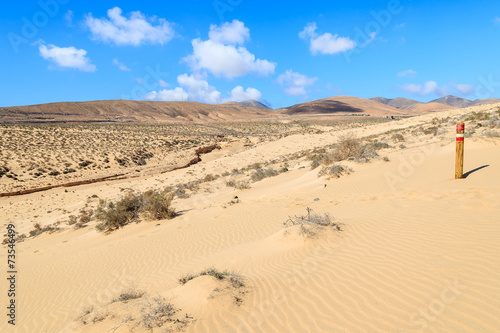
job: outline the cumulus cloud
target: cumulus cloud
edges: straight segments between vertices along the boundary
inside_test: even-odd
[[[291,70],[287,70],[286,72],[278,76],[277,80],[284,89],[285,93],[292,96],[307,95],[306,87],[313,85],[317,78],[310,78],[305,75],[295,72]]]
[[[174,89],[168,90],[166,89],[158,91],[160,92],[153,91],[146,94],[145,99],[153,101],[187,101],[189,100],[189,96],[183,88],[177,87]]]
[[[114,60],[112,61],[114,65],[115,65],[120,69],[118,70],[125,71],[131,71],[126,65],[120,62],[116,59],[112,59]]]
[[[158,84],[162,87],[168,87],[169,85],[168,83],[163,80],[159,80]]]
[[[414,77],[417,73],[417,72],[411,69],[403,71],[397,73],[397,76],[400,77]]]
[[[416,95],[422,96],[426,96],[432,94],[440,96],[444,96],[448,94],[449,90],[447,86],[439,87],[436,81],[428,81],[423,84],[406,84],[401,87],[403,91]]]
[[[475,92],[476,86],[474,85],[466,84],[462,84],[450,83],[459,93],[466,96],[469,95],[473,94]]]
[[[355,48],[357,44],[352,40],[348,37],[341,37],[337,34],[333,35],[330,33],[325,33],[320,35],[316,32],[317,26],[315,22],[307,24],[303,31],[299,33],[299,38],[310,41],[310,50],[313,55],[322,54],[329,54],[331,55],[345,52]],[[375,38],[375,34],[372,32],[370,41]]]
[[[254,100],[259,101],[262,97],[262,93],[258,90],[254,88],[250,88],[250,87],[245,90],[242,86],[238,86],[234,88],[233,88],[231,92],[231,96],[225,100],[229,101],[233,101],[238,102],[249,100]]]
[[[242,44],[245,40],[249,38],[249,31],[242,22],[235,20],[231,23],[225,23],[219,27],[214,25],[210,26],[209,39],[204,41],[199,38],[192,40],[193,54],[188,56],[184,59],[194,71],[205,70],[217,76],[225,77],[229,79],[246,75],[251,73],[264,76],[274,73],[276,64],[266,60],[258,59],[244,47],[236,44]]]
[[[247,88],[246,90],[241,86],[234,87],[229,96],[224,98],[221,93],[215,87],[210,85],[201,75],[194,75],[182,74],[177,77],[177,81],[180,86],[173,89],[164,89],[157,92],[153,91],[149,93],[144,97],[148,100],[167,101],[194,101],[212,104],[224,103],[225,102],[234,101],[238,102],[250,99],[261,100],[262,94],[256,88]]]
[[[91,64],[91,60],[87,56],[87,51],[83,49],[78,49],[72,46],[70,47],[59,47],[51,44],[47,45],[43,44],[39,44],[39,50],[40,54],[43,58],[52,62],[60,68],[69,68],[87,72],[93,72],[97,69],[95,65]]]
[[[211,25],[209,33],[209,39],[216,42],[230,44],[243,44],[246,40],[250,39],[249,28],[245,27],[244,23],[240,21],[235,19],[231,23],[227,22],[222,24],[220,27],[216,25]]]
[[[85,26],[90,30],[93,39],[105,42],[110,42],[122,46],[129,45],[138,46],[142,44],[164,44],[171,40],[175,35],[174,29],[172,28],[172,24],[161,18],[154,17],[148,18],[139,11],[131,12],[129,18],[122,15],[122,11],[119,7],[115,7],[107,11],[108,18],[94,18],[91,13],[87,14],[84,21]]]

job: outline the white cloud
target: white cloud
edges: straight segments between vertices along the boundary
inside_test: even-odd
[[[68,68],[77,69],[81,71],[89,72],[93,72],[97,69],[95,65],[91,64],[91,60],[87,56],[87,51],[83,49],[77,49],[73,46],[69,47],[59,47],[51,44],[47,45],[41,44],[39,46],[40,55],[45,59],[51,61],[61,68]]]
[[[310,50],[313,55],[320,54],[336,54],[348,51],[356,47],[356,43],[348,37],[339,37],[338,34],[333,35],[330,33],[326,33],[319,35],[316,33],[317,27],[316,23],[315,22],[307,24],[303,31],[299,33],[299,38],[310,41]],[[375,38],[376,34],[372,33],[368,42],[369,43]]]
[[[162,87],[168,87],[169,85],[168,83],[163,80],[161,80],[157,83]]]
[[[405,84],[400,88],[404,91],[416,95],[422,96],[426,96],[432,94],[440,96],[444,96],[448,94],[449,90],[447,86],[439,87],[435,81],[428,81],[423,84]]]
[[[158,92],[154,91],[150,92],[146,94],[145,99],[153,101],[187,101],[189,100],[189,96],[183,88],[177,87],[175,89],[169,90],[165,89]]]
[[[266,60],[258,59],[244,47],[235,45],[242,42],[249,37],[248,29],[244,27],[242,22],[236,20],[231,23],[225,23],[221,27],[213,26],[210,27],[210,39],[203,41],[199,38],[192,40],[193,54],[186,57],[184,59],[194,71],[206,70],[215,75],[230,78],[243,76],[252,73],[264,76],[274,73],[276,64]]]
[[[450,83],[460,94],[465,95],[470,95],[474,93],[476,88],[476,86],[475,85],[465,84],[460,84]]]
[[[115,7],[107,11],[109,19],[105,18],[94,18],[91,13],[87,14],[84,23],[92,33],[92,39],[99,40],[105,42],[111,42],[121,46],[126,45],[138,46],[145,43],[154,44],[163,44],[171,40],[175,35],[172,25],[164,19],[155,17],[148,18],[139,11],[131,12],[129,18],[122,16],[122,11],[119,7]]]
[[[232,101],[239,102],[249,100],[254,100],[259,101],[262,97],[262,93],[258,90],[254,88],[250,88],[250,87],[245,90],[242,86],[238,86],[234,88],[233,88],[231,92],[231,96],[229,97],[228,101]]]
[[[118,68],[122,71],[131,71],[126,65],[120,62],[116,59],[113,59],[113,64],[117,66],[118,66]]]
[[[417,73],[417,72],[411,69],[403,71],[397,73],[397,76],[400,77],[414,77]]]
[[[201,75],[194,75],[182,74],[177,77],[177,80],[180,87],[177,87],[173,89],[165,89],[158,92],[154,91],[149,93],[144,97],[148,100],[167,101],[194,101],[212,104],[224,103],[225,102],[234,101],[238,102],[250,99],[261,100],[262,94],[256,88],[248,88],[245,90],[240,86],[233,88],[229,97],[225,98],[222,95],[215,87],[210,85]]]
[[[244,44],[245,40],[250,39],[249,28],[245,27],[243,22],[235,19],[232,23],[227,22],[223,24],[219,27],[215,25],[211,25],[209,33],[209,39],[216,42],[230,44]]]
[[[284,89],[285,93],[292,96],[307,95],[306,87],[313,85],[317,78],[310,78],[305,75],[295,72],[291,70],[287,70],[286,72],[278,76],[277,80]]]

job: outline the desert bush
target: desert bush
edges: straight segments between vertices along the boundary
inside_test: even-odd
[[[395,133],[397,134],[392,135],[392,140],[397,143],[398,142],[404,142],[405,140],[404,136],[400,133]]]
[[[344,173],[348,175],[352,172],[353,172],[353,169],[349,167],[338,164],[334,164],[334,165],[323,167],[319,172],[317,177],[326,176],[338,178],[344,174]]]
[[[128,193],[117,202],[107,201],[101,199],[98,206],[95,214],[96,218],[102,222],[95,227],[100,231],[111,230],[121,227],[138,218],[140,213],[144,213],[148,217],[152,219],[160,219],[171,218],[175,216],[175,211],[171,206],[173,198],[173,194],[167,191],[150,190],[143,193],[136,194],[132,192]]]
[[[325,227],[330,227],[334,228],[339,231],[341,230],[339,223],[334,222],[332,217],[328,213],[322,216],[315,213],[311,208],[307,207],[307,214],[305,215],[290,217],[283,224],[287,227],[298,225],[302,226],[301,227],[300,233],[307,237],[312,237],[316,235],[318,231]]]
[[[175,194],[166,191],[148,190],[142,194],[142,205],[141,209],[152,219],[160,220],[173,218],[176,214],[175,210],[171,206]]]
[[[226,186],[230,187],[234,187],[234,188],[242,190],[244,189],[248,189],[250,188],[250,184],[246,181],[239,181],[237,182],[233,180],[230,180],[226,182]]]
[[[203,181],[204,179],[204,182],[209,182],[213,181],[217,179],[217,177],[212,174],[208,174],[204,177]]]
[[[42,226],[38,223],[36,223],[33,225],[34,229],[28,232],[30,237],[35,237],[45,232],[49,232],[50,233],[58,230],[61,229],[52,225],[48,225],[48,226],[42,228]]]
[[[433,134],[431,135],[436,136],[438,132],[439,128],[438,126],[432,126],[430,127],[423,130],[423,131],[425,135],[428,135]]]
[[[132,192],[128,193],[117,202],[108,201],[101,199],[96,211],[96,218],[102,221],[102,223],[97,225],[97,230],[115,229],[127,224],[132,220],[138,217],[140,206],[141,208],[141,198]]]
[[[342,136],[340,140],[335,150],[334,149],[333,157],[338,161],[345,160],[350,158],[354,158],[360,155],[362,150],[362,145],[360,140],[352,136]]]
[[[196,274],[188,274],[178,279],[178,282],[183,285],[192,280],[200,276],[206,276],[206,275],[214,277],[218,280],[222,280],[226,279],[230,282],[233,287],[238,288],[245,286],[244,282],[241,276],[237,273],[226,270],[220,271],[212,267],[210,267]]]
[[[273,169],[257,169],[251,176],[252,181],[256,182],[269,177],[273,177],[278,175],[280,173],[279,172]]]
[[[500,128],[500,120],[498,116],[496,115],[491,116],[491,117],[486,125],[487,127],[492,128]]]
[[[120,293],[120,295],[116,298],[111,301],[114,302],[126,302],[130,300],[141,298],[145,293],[145,292],[138,290],[134,288],[132,288],[124,291]]]
[[[177,330],[180,330],[189,323],[187,315],[182,319],[176,318],[175,314],[181,310],[177,308],[172,304],[168,302],[165,298],[158,296],[150,300],[145,301],[141,309],[141,322],[143,327],[151,330],[152,331],[156,328],[164,327],[164,325],[175,324]],[[166,327],[167,332],[171,331],[171,327]]]
[[[375,150],[386,149],[384,148],[389,148],[392,147],[388,144],[384,142],[375,141],[370,144]]]
[[[489,120],[490,116],[487,112],[483,111],[474,112],[476,111],[474,111],[465,118],[465,121],[480,121]]]

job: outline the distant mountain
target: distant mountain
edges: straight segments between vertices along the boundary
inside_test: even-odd
[[[391,99],[380,97],[372,97],[374,98],[370,98],[370,100],[373,100],[380,103],[385,104],[387,105],[391,100]]]
[[[371,100],[377,101],[387,105],[390,106],[403,110],[410,110],[417,105],[422,104],[424,103],[415,100],[399,97],[394,99],[390,99],[379,97],[373,97],[375,98],[371,98]]]
[[[434,102],[449,105],[455,107],[462,108],[472,106],[475,104],[473,102],[467,99],[466,99],[451,95],[449,95],[432,101],[430,103]]]
[[[473,101],[473,102],[475,106],[478,105],[489,104],[500,103],[500,99],[498,98],[491,98],[487,99],[477,99]]]
[[[238,103],[230,103],[223,105],[215,105],[192,102],[168,102],[146,101],[116,100],[106,100],[102,101],[76,102],[65,102],[13,107],[0,107],[0,122],[83,122],[160,122],[195,121],[231,120],[246,118],[246,119],[269,116],[272,112],[265,109],[246,106]]]
[[[424,114],[431,112],[441,111],[445,110],[454,109],[455,107],[448,105],[440,103],[434,102],[430,102],[428,103],[422,103],[413,105],[410,109],[406,110],[408,111],[415,115],[419,115]]]
[[[405,114],[404,112],[395,108],[373,100],[349,96],[335,96],[333,97],[311,101],[276,110],[283,114],[294,115],[305,114],[360,114],[358,115],[367,114],[374,116],[384,116],[391,115],[396,116]]]
[[[271,109],[271,108],[258,101],[254,100],[247,100],[245,101],[239,102],[238,104],[249,107],[264,109]]]

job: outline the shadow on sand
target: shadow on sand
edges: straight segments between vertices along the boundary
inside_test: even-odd
[[[490,165],[483,165],[483,166],[476,168],[463,174],[463,178],[465,179],[466,178],[471,174],[484,168],[488,167]]]

